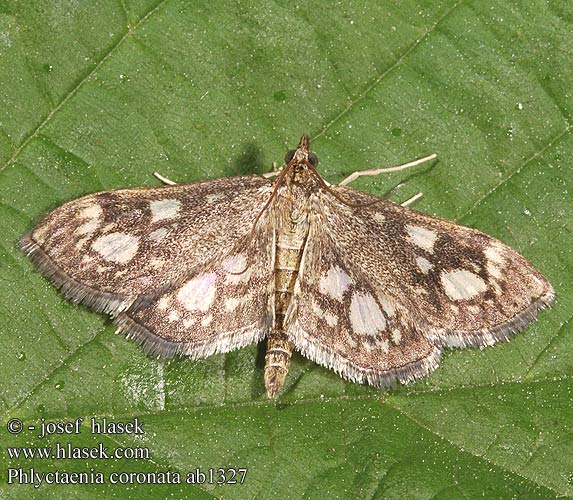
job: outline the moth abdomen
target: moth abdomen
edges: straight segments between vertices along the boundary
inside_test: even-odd
[[[269,397],[273,398],[284,383],[290,365],[293,347],[285,331],[285,319],[292,304],[293,292],[299,273],[302,251],[308,229],[304,221],[300,224],[291,225],[292,231],[287,231],[278,238],[276,249],[275,272],[275,303],[274,325],[267,338],[267,346],[265,360],[265,385]]]
[[[267,392],[270,398],[274,398],[277,393],[283,385],[290,366],[293,347],[293,345],[289,340],[284,330],[273,329],[267,338],[267,345],[265,359],[265,364],[264,379]]]

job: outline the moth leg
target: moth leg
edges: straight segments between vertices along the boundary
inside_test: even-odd
[[[416,166],[420,164],[431,160],[437,157],[436,153],[427,156],[399,166],[388,168],[371,169],[360,171],[355,172],[351,174],[346,178],[339,183],[338,186],[343,186],[348,184],[353,181],[362,176],[374,176],[378,175],[382,173],[393,172],[407,169],[408,168]]]
[[[280,167],[277,162],[273,162],[272,164],[273,168],[272,172],[263,173],[262,176],[265,178],[270,178],[276,176],[278,176],[282,170],[282,164]]]
[[[154,176],[164,184],[172,186],[177,184],[177,183],[163,176],[157,172],[154,172]]]
[[[265,178],[269,178],[277,176],[279,173],[278,171],[274,171],[272,172],[267,172],[262,174],[263,177]]]
[[[423,196],[423,194],[422,192],[418,192],[418,193],[407,200],[401,203],[402,208],[403,207],[406,207],[414,202]]]

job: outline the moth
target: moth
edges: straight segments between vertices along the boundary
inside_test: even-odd
[[[105,191],[76,199],[50,212],[21,242],[21,247],[44,274],[73,301],[110,315],[120,331],[136,341],[151,355],[161,357],[183,355],[198,359],[266,340],[264,379],[268,396],[273,399],[285,381],[293,350],[351,380],[379,387],[419,379],[437,367],[444,347],[490,346],[524,328],[555,297],[551,284],[525,258],[499,241],[475,229],[424,214],[346,186],[358,176],[380,173],[376,171],[357,172],[336,186],[325,182],[317,171],[318,160],[304,134],[296,150],[287,152],[284,166],[272,176],[249,175],[201,181],[189,184]]]

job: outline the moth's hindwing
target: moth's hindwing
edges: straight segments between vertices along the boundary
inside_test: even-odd
[[[333,191],[350,204],[363,206],[348,206],[325,191],[321,191],[311,226],[312,237],[308,241],[290,319],[290,334],[295,346],[317,362],[335,369],[348,378],[382,385],[397,379],[405,381],[422,376],[437,365],[440,347],[486,346],[509,338],[510,334],[520,330],[554,299],[552,286],[528,261],[506,245],[480,231],[416,212],[347,187],[332,186]]]
[[[254,175],[203,181],[191,184],[152,188],[127,189],[101,192],[66,203],[49,214],[28,234],[20,240],[22,246],[43,273],[47,276],[70,298],[76,302],[81,302],[94,309],[115,315],[130,306],[139,295],[151,295],[167,288],[219,256],[226,255],[252,230],[253,222],[272,191],[272,181]]]
[[[382,287],[381,283],[369,280],[361,268],[352,260],[353,254],[364,250],[357,247],[349,254],[339,248],[334,235],[324,223],[324,217],[314,215],[311,219],[311,227],[291,308],[287,318],[287,332],[296,349],[312,360],[336,371],[346,378],[356,382],[365,382],[377,386],[387,385],[398,381],[406,383],[426,374],[439,365],[440,351],[415,325],[410,314],[397,299]],[[381,260],[378,265],[385,265]]]

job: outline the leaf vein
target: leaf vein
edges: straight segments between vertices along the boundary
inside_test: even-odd
[[[52,119],[63,107],[70,99],[74,97],[83,86],[92,79],[95,74],[103,65],[119,48],[128,37],[133,34],[133,31],[146,21],[165,4],[168,0],[161,0],[157,5],[148,11],[136,24],[132,26],[128,23],[127,30],[121,37],[103,56],[88,73],[85,77],[80,80],[64,97],[45,117],[40,123],[22,142],[15,150],[11,157],[0,167],[0,173],[13,164],[23,150],[32,140],[36,138],[43,129],[50,123]]]
[[[466,448],[427,426],[417,419],[404,411],[400,408],[387,403],[393,408],[416,424],[418,426],[438,438],[447,442],[462,453],[466,453],[473,456],[479,460],[482,460],[510,474],[513,474],[519,477],[527,483],[536,485],[537,487],[542,486],[554,493],[558,496],[564,494],[550,485],[542,483],[542,479],[539,478],[535,481],[516,470],[510,469],[506,465],[498,463],[482,454],[476,452]]]
[[[404,61],[422,42],[428,38],[431,33],[455,10],[465,1],[460,0],[449,9],[420,37],[411,45],[406,50],[393,64],[376,77],[374,81],[361,93],[354,99],[340,112],[330,121],[315,135],[311,139],[311,143],[325,134],[333,125],[350,112],[369,94],[396,68],[400,66]]]
[[[554,341],[558,338],[560,334],[573,318],[572,314],[568,319],[563,322],[559,328],[551,338],[547,344],[538,354],[534,360],[526,373],[525,372],[524,378],[527,379],[530,373],[539,361],[546,351],[550,348]]]
[[[535,152],[507,177],[501,181],[494,187],[477,200],[466,212],[456,219],[458,222],[462,220],[471,213],[488,198],[496,192],[516,175],[520,173],[523,168],[540,156],[548,149],[560,140],[564,136],[571,131],[572,126],[569,123],[564,130],[558,134],[545,145]]]

